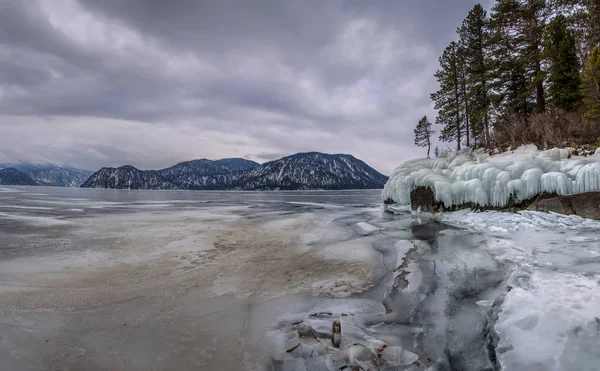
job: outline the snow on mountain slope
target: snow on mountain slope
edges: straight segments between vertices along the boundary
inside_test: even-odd
[[[387,178],[363,162],[350,155],[332,155],[314,152],[297,154],[266,163],[249,171],[238,174],[231,174],[230,182],[235,189],[246,190],[269,190],[276,189],[280,190],[339,189],[358,189],[381,188],[385,182]]]
[[[532,145],[521,147],[515,150],[491,156],[479,150],[472,152],[466,150],[455,152],[443,153],[436,159],[419,159],[406,162],[395,169],[385,186],[382,195],[384,200],[390,198],[399,204],[410,204],[410,191],[418,187],[428,187],[432,189],[437,200],[443,202],[447,206],[473,203],[482,206],[502,207],[507,205],[511,197],[516,200],[527,200],[543,192],[554,193],[561,195],[596,191],[600,191],[600,151],[589,157],[571,156],[572,149],[554,149],[542,151]]]
[[[197,160],[181,163],[169,168],[151,172],[153,176],[161,179],[167,188],[162,188],[155,179],[154,185],[144,185],[144,189],[170,189],[174,186],[180,189],[207,190],[268,190],[355,189],[381,188],[387,179],[386,177],[364,163],[350,155],[334,155],[313,152],[297,154],[256,166],[252,162],[241,159],[226,159],[217,161]],[[104,174],[100,177],[95,175],[82,186],[87,187],[112,188],[128,188],[128,183],[124,177],[127,173],[122,173],[119,183],[112,181],[109,172],[117,169],[103,169]],[[141,176],[137,173],[131,172],[131,176]],[[134,182],[138,189],[138,183]]]
[[[256,167],[261,165],[259,163],[241,158],[228,158],[224,159],[220,159],[213,162],[224,170],[219,173],[226,173],[249,170]]]
[[[95,172],[88,170],[83,170],[65,165],[59,165],[48,163],[37,164],[35,163],[17,163],[15,164],[0,164],[0,169],[5,168],[13,168],[30,176],[36,185],[47,186],[57,186],[78,187]]]

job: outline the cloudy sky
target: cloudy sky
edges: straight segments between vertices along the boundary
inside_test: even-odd
[[[423,114],[435,115],[428,94],[436,89],[434,77],[438,56],[454,35],[454,31],[476,1],[460,0],[57,0],[0,0],[0,162],[27,161],[64,163],[94,170],[102,166],[130,164],[145,169],[166,167],[180,161],[198,158],[246,157],[261,162],[304,151],[353,154],[387,175],[402,161],[426,153],[413,145],[413,126]]]

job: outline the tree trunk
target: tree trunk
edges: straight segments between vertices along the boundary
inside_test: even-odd
[[[461,80],[462,84],[461,83],[462,88],[463,98],[465,106],[465,111],[464,109],[465,114],[466,132],[466,144],[468,148],[470,145],[470,130],[468,110],[468,102],[466,90],[466,83],[465,79],[466,79],[464,72],[464,69],[462,69],[462,76]]]
[[[538,26],[538,20],[532,15],[532,36],[531,45],[533,48],[532,53],[532,57],[535,58],[534,63],[534,68],[536,83],[536,109],[537,113],[545,113],[545,107],[544,88],[543,81],[541,77],[541,58],[542,58],[540,50],[541,46],[538,41],[539,39],[536,30]]]
[[[458,71],[456,62],[455,58],[453,62],[454,82],[455,101],[456,119],[457,141],[457,150],[461,150],[461,138],[460,117],[460,101],[459,92],[460,86],[458,80]]]
[[[544,113],[545,111],[545,106],[544,89],[543,82],[538,76],[538,80],[536,83],[536,108],[538,113]],[[541,65],[539,61],[537,61],[536,64],[536,76],[540,74],[541,72]]]
[[[482,89],[483,95],[482,97],[485,104],[484,124],[482,129],[483,131],[482,139],[483,143],[483,147],[487,148],[490,146],[489,129],[489,114],[490,104],[488,101],[487,80],[483,79],[482,82]]]
[[[489,117],[488,113],[486,113],[484,119],[484,129],[485,147],[490,147],[489,127]]]

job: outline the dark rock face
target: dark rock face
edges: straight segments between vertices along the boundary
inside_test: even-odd
[[[527,200],[516,201],[511,198],[506,206],[502,207],[498,207],[482,206],[470,203],[459,205],[445,206],[443,202],[435,200],[434,192],[429,187],[419,187],[410,192],[412,210],[416,210],[420,208],[423,211],[434,213],[446,211],[454,211],[469,208],[477,210],[495,210],[513,212],[524,210],[561,213],[567,215],[577,215],[582,217],[600,220],[600,192],[592,192],[579,194],[559,196],[555,194],[544,193]]]
[[[435,197],[433,192],[430,188],[426,187],[418,187],[412,191],[410,195],[411,201],[411,206],[413,210],[419,210],[419,206],[422,212],[423,211],[434,213],[443,211],[447,211],[448,208],[445,207],[443,202],[435,200]]]
[[[308,190],[375,189],[382,188],[388,178],[351,155],[334,155],[312,152],[293,155],[260,165],[243,159],[227,159],[215,161],[205,160],[196,160],[181,163],[166,169],[154,171],[141,171],[132,167],[135,171],[115,173],[120,169],[104,168],[84,183],[83,187],[106,188],[128,188],[131,182],[131,189],[179,189],[202,190]],[[140,185],[142,175],[152,180],[151,184]]]
[[[6,168],[1,170],[0,171],[0,185],[38,185],[29,175],[14,168]]]
[[[528,209],[531,210],[547,212],[554,212],[569,215],[576,215],[587,218],[600,220],[600,192],[590,192],[586,193],[562,196],[558,196],[542,199],[538,199],[530,205]]]

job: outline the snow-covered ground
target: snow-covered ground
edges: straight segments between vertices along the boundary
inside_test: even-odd
[[[437,200],[444,202],[445,206],[458,205],[470,203],[486,206],[502,207],[507,205],[511,197],[515,200],[527,200],[543,192],[555,193],[561,195],[596,191],[600,191],[600,148],[594,155],[586,157],[573,155],[573,148],[538,150],[533,144],[492,156],[480,150],[472,151],[468,149],[460,151],[442,152],[439,157],[407,161],[394,170],[385,186],[382,196],[384,200],[390,198],[400,204],[410,204],[410,192],[416,187],[427,187],[432,189]]]

